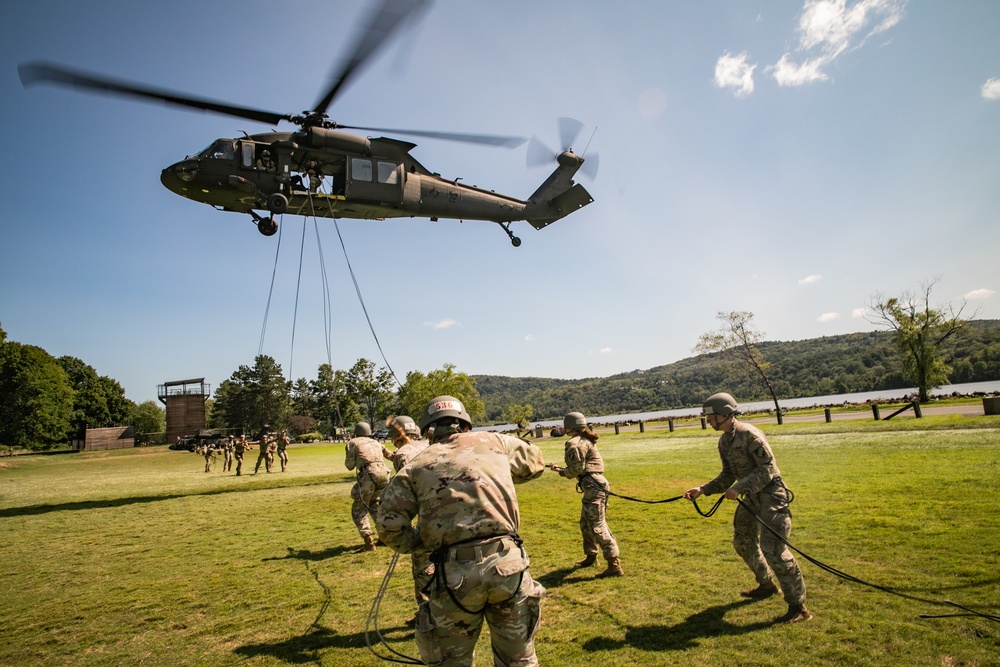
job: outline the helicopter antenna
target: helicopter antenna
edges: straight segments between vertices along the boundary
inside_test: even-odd
[[[591,136],[582,153],[581,152],[581,157],[585,157],[590,144],[592,141],[595,135],[596,135],[597,127],[595,126]]]

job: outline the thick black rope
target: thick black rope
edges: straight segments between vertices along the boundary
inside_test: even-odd
[[[395,650],[388,644],[379,627],[379,619],[381,603],[399,558],[399,553],[394,551],[391,561],[372,604],[366,621],[365,632],[366,646],[374,656],[384,661],[404,664],[421,665],[425,664],[422,660],[416,659]],[[392,655],[381,655],[372,644],[370,637],[370,628],[373,628],[378,640],[386,650],[398,657],[392,657]]]
[[[948,616],[969,615],[976,616],[996,622],[1000,622],[1000,616],[978,612],[948,600],[935,600],[905,593],[889,587],[869,582],[832,567],[810,556],[794,546],[764,521],[741,499],[737,498],[737,502],[767,530],[786,546],[800,555],[806,560],[827,572],[845,580],[879,590],[886,593],[907,599],[937,606],[951,606],[964,610],[965,614],[953,614]],[[919,615],[923,618],[932,618],[936,616]]]
[[[765,522],[741,499],[736,500],[759,523],[786,546],[797,553],[809,562],[823,570],[847,581],[869,587],[899,597],[938,606],[949,606],[961,609],[964,613],[937,615],[920,614],[919,618],[938,618],[962,616],[975,616],[1000,623],[1000,616],[979,612],[949,600],[934,600],[901,592],[891,588],[863,580],[824,563],[795,547]],[[610,495],[634,502],[649,504],[669,503],[682,499],[684,495],[660,500],[650,501],[613,493],[595,481],[588,475],[582,475],[577,486],[586,485]],[[702,511],[695,499],[691,500],[696,512],[707,519],[716,513],[725,499],[725,495],[721,495],[708,511]],[[789,494],[789,501],[791,503],[792,493],[782,484]]]

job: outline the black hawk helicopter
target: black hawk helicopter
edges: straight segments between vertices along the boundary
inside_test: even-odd
[[[208,148],[162,170],[161,183],[176,194],[223,210],[250,214],[262,235],[271,236],[278,230],[273,216],[287,213],[308,216],[375,220],[398,217],[416,217],[490,221],[501,225],[515,247],[522,243],[509,228],[512,222],[524,220],[538,230],[593,202],[592,196],[573,177],[586,160],[568,148],[576,121],[563,118],[563,151],[555,156],[558,167],[526,201],[445,178],[428,170],[408,153],[417,144],[386,137],[371,138],[340,131],[347,128],[507,147],[518,147],[526,140],[515,137],[375,128],[340,124],[328,119],[326,112],[347,82],[398,28],[429,5],[429,0],[385,0],[371,12],[331,85],[312,110],[293,115],[235,106],[84,72],[45,62],[21,63],[18,68],[22,85],[50,83],[162,102],[272,124],[287,121],[298,126],[296,131],[263,133],[215,140]]]

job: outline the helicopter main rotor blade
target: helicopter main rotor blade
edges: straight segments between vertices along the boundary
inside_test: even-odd
[[[324,114],[336,96],[340,91],[369,58],[388,42],[391,35],[410,18],[415,17],[430,5],[430,0],[383,0],[380,6],[370,13],[363,29],[358,32],[356,40],[349,51],[350,55],[345,61],[339,72],[331,77],[333,82],[327,93],[317,103],[313,111]]]
[[[515,148],[523,144],[527,139],[520,137],[493,135],[458,133],[397,129],[378,128],[336,124],[339,128],[360,130],[392,134],[400,134],[452,141],[487,145],[511,148]]]
[[[121,95],[159,101],[169,104],[224,114],[274,125],[280,121],[289,119],[288,115],[243,107],[239,107],[218,102],[145,86],[121,80],[117,80],[45,62],[20,63],[18,70],[22,85],[26,87],[36,83],[50,83],[92,90],[97,92]]]

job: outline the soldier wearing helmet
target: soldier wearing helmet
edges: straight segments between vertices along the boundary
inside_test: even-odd
[[[390,471],[383,461],[384,449],[381,443],[370,437],[372,433],[370,425],[365,422],[360,422],[355,425],[353,432],[354,436],[345,447],[345,465],[348,470],[356,470],[357,480],[351,490],[352,504],[352,518],[365,544],[363,551],[375,551],[376,547],[369,517],[374,518],[380,495],[389,481]]]
[[[564,456],[566,467],[550,464],[550,468],[564,477],[577,480],[578,489],[582,491],[582,505],[580,524],[583,540],[584,559],[575,563],[576,567],[588,567],[594,565],[599,549],[609,565],[598,577],[622,576],[624,573],[620,563],[618,545],[606,522],[606,511],[610,486],[604,475],[604,464],[596,444],[599,437],[589,426],[582,412],[571,412],[564,416],[564,431],[570,438],[565,444]]]
[[[717,445],[723,469],[716,478],[702,486],[689,489],[684,497],[693,500],[700,496],[722,493],[731,501],[743,496],[742,504],[737,507],[734,518],[734,547],[757,579],[757,587],[740,592],[742,596],[756,600],[766,599],[780,591],[788,605],[788,612],[775,622],[796,622],[808,620],[813,616],[805,606],[806,592],[801,571],[791,551],[769,530],[760,530],[758,518],[784,540],[788,539],[791,529],[791,514],[788,507],[789,493],[783,482],[771,448],[764,435],[757,427],[737,421],[738,403],[729,393],[716,393],[705,400],[703,407],[704,416],[714,430],[723,432]],[[772,572],[777,580],[778,586],[772,581]]]
[[[386,419],[386,426],[395,450],[386,457],[392,461],[395,471],[398,472],[417,455],[428,447],[429,442],[421,438],[418,426],[410,416],[400,415]],[[429,553],[422,551],[414,551],[411,555],[411,572],[413,576],[415,589],[415,598],[418,606],[428,599],[423,590],[430,581],[434,573],[434,565],[429,559]],[[412,625],[416,622],[414,617],[406,621],[407,625]]]
[[[540,621],[540,601],[545,589],[528,574],[529,561],[519,536],[519,512],[515,485],[539,477],[546,468],[539,448],[512,436],[482,431],[471,431],[471,420],[462,402],[451,396],[438,396],[428,404],[420,420],[422,433],[434,429],[430,445],[401,469],[385,489],[377,515],[378,534],[385,543],[401,553],[426,552],[436,568],[416,615],[415,639],[423,662],[427,664],[471,665],[484,618],[489,626],[495,664],[529,666],[538,665],[533,642]]]

